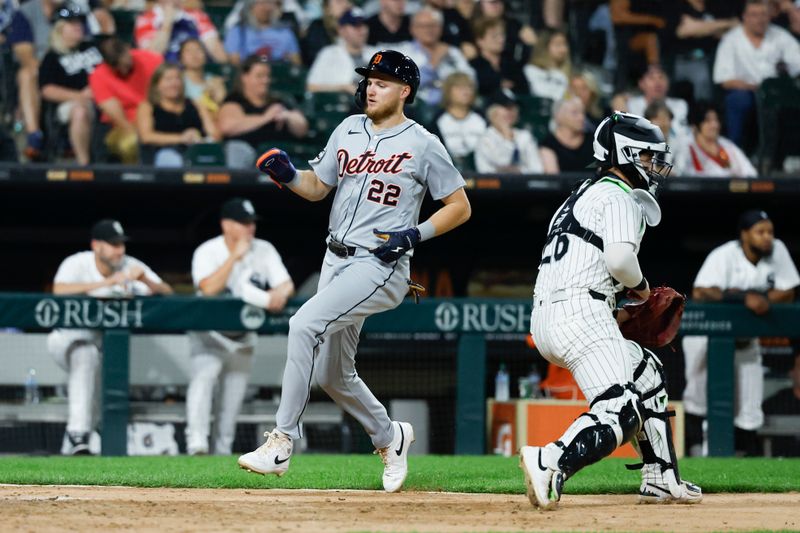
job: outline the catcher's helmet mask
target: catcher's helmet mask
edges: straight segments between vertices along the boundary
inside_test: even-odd
[[[413,103],[420,81],[420,75],[418,67],[411,58],[395,50],[380,50],[371,57],[368,66],[355,68],[356,72],[364,77],[358,84],[355,93],[355,103],[359,109],[364,109],[366,101],[366,94],[367,80],[371,72],[379,72],[390,76],[410,86],[410,92],[405,103],[409,104]]]
[[[593,146],[595,162],[594,166],[605,169],[616,166],[635,187],[647,190],[656,198],[661,185],[670,172],[673,165],[666,161],[666,154],[671,152],[660,129],[648,120],[640,116],[621,112],[616,112],[601,122],[595,132]],[[641,162],[641,153],[648,153],[652,156],[649,165]]]

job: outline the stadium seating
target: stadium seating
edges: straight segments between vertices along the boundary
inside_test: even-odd
[[[800,118],[800,80],[786,77],[765,79],[756,93],[759,129],[758,160],[758,170],[761,175],[769,175],[785,156],[800,155],[800,132],[796,126],[796,119]]]
[[[220,143],[199,143],[188,147],[185,158],[193,166],[225,166],[225,157],[223,148]]]
[[[519,104],[520,116],[518,127],[530,130],[538,142],[541,141],[550,133],[549,128],[549,124],[551,119],[553,102],[552,100],[531,95],[516,95]]]

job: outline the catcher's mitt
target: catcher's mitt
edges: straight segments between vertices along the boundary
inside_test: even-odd
[[[630,303],[623,306],[631,317],[619,326],[624,337],[646,347],[661,347],[670,343],[675,337],[680,327],[681,320],[685,305],[686,297],[670,287],[663,286],[652,289],[649,299],[645,301]]]

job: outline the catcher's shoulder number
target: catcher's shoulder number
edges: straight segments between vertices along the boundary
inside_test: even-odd
[[[542,258],[541,264],[546,264],[552,262],[550,261],[556,262],[562,259],[567,253],[569,245],[567,234],[561,234],[554,240],[554,248],[552,256],[548,255]]]

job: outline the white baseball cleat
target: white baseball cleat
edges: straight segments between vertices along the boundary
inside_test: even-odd
[[[638,498],[638,503],[645,504],[691,504],[700,503],[703,498],[702,491],[700,487],[688,481],[681,480],[680,485],[680,496],[676,497],[671,493],[668,485],[664,485],[645,482],[641,485]]]
[[[528,499],[533,506],[546,510],[555,510],[560,499],[564,481],[563,474],[544,465],[541,458],[542,447],[523,446],[520,450],[520,467],[523,471],[525,479]]]
[[[415,440],[413,428],[410,423],[402,422],[392,422],[394,429],[394,436],[392,441],[389,446],[385,448],[377,449],[374,453],[380,455],[385,466],[383,476],[383,484],[385,491],[391,493],[400,491],[408,473],[407,457],[410,446]]]
[[[245,454],[239,457],[238,462],[239,466],[248,471],[264,475],[269,474],[275,474],[281,477],[288,469],[293,448],[293,444],[291,438],[276,429],[271,432],[267,432],[263,435],[267,438],[267,442],[254,451]]]

